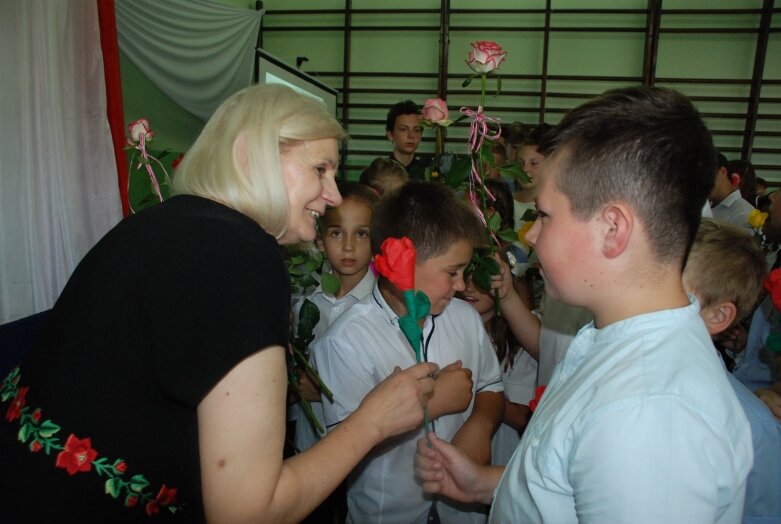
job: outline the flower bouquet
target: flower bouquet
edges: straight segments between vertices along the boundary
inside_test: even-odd
[[[158,158],[152,155],[146,145],[153,140],[155,133],[151,129],[146,118],[141,118],[128,125],[129,136],[126,140],[128,149],[132,150],[128,180],[128,197],[130,208],[133,213],[162,202],[170,196],[171,180],[167,171],[159,159],[167,155],[169,150],[163,151]]]

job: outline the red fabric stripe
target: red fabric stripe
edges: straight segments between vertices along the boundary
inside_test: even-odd
[[[118,174],[118,182],[123,213],[127,217],[130,213],[128,197],[128,170],[125,149],[125,131],[118,44],[115,15],[115,7],[114,0],[97,0],[101,44],[103,59],[107,101],[107,115],[111,131]]]

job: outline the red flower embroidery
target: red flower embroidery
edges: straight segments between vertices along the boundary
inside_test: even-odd
[[[114,466],[116,471],[122,474],[126,472],[127,468],[127,466],[126,462],[122,461],[120,462]]]
[[[30,445],[29,447],[31,452],[35,453],[39,452],[42,448],[41,444],[38,440],[34,440]]]
[[[40,422],[42,416],[42,412],[40,408],[36,408],[31,415],[31,418],[36,422]]]
[[[21,387],[18,391],[16,396],[9,406],[6,414],[6,418],[9,422],[14,420],[20,417],[22,408],[26,405],[26,400],[25,398],[29,387]]]
[[[414,246],[411,240],[407,237],[399,238],[388,238],[382,243],[380,255],[375,256],[374,263],[378,272],[390,280],[399,290],[404,291],[414,289],[414,278],[416,254]]]
[[[764,287],[769,293],[774,306],[776,310],[781,311],[781,268],[778,268],[771,271],[764,281]]]
[[[530,409],[533,413],[536,409],[538,404],[541,399],[546,388],[546,385],[542,385],[535,389],[535,398],[530,401],[529,406]]]
[[[138,496],[134,495],[128,495],[125,500],[125,506],[131,508],[137,506],[139,500]]]
[[[79,472],[87,472],[91,470],[91,463],[97,457],[98,453],[91,448],[91,442],[90,438],[80,439],[76,438],[72,433],[65,443],[65,449],[57,455],[55,466],[66,469],[69,475],[73,475]]]
[[[172,489],[163,484],[154,501],[149,502],[146,506],[146,513],[150,516],[159,513],[159,507],[161,506],[165,507],[176,502],[177,488]]]

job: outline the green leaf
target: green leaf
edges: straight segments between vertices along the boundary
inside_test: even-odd
[[[468,115],[465,114],[461,114],[453,123],[452,125],[454,125],[461,122],[466,119],[469,118]]]
[[[480,257],[472,274],[472,280],[482,290],[487,291],[491,289],[491,276],[499,274],[500,267],[497,261],[491,256],[486,254]]]
[[[296,266],[302,264],[306,261],[305,257],[301,255],[293,255],[289,260],[289,265],[292,266]]]
[[[487,225],[490,230],[495,232],[499,230],[501,226],[501,219],[499,213],[493,212],[487,219]]]
[[[114,498],[118,498],[121,490],[121,481],[117,478],[108,478],[105,483],[105,493],[112,496]]]
[[[320,319],[320,312],[317,306],[308,299],[305,299],[299,312],[298,337],[302,339],[307,339],[311,337],[315,326],[316,326]]]
[[[339,292],[341,285],[338,279],[329,273],[324,272],[321,276],[321,284],[323,291],[335,295]]]
[[[521,221],[534,221],[537,219],[538,215],[535,209],[527,209],[524,213],[521,218]]]
[[[491,143],[489,141],[485,141],[480,148],[479,155],[479,160],[482,165],[487,165],[491,167],[495,167],[495,160],[492,151],[493,148]]]
[[[26,423],[22,424],[18,433],[18,440],[25,443],[33,432],[33,425]]]
[[[496,92],[494,96],[499,96],[501,92],[502,88],[502,80],[500,75],[496,74],[497,82],[497,88]]]
[[[460,189],[466,182],[469,176],[471,169],[471,158],[468,156],[461,156],[454,161],[450,169],[444,178],[445,185],[455,190]]]
[[[523,171],[518,163],[514,163],[503,164],[498,168],[502,176],[516,178],[528,183],[529,181],[527,176]]]
[[[462,87],[467,87],[472,81],[475,77],[477,75],[472,75],[468,77],[462,82]]]
[[[48,419],[40,425],[39,432],[40,435],[45,438],[49,438],[56,433],[60,431],[61,427],[54,423],[49,419]]]
[[[517,232],[510,228],[506,228],[499,231],[497,235],[500,239],[506,242],[515,242],[519,241]]]
[[[149,481],[145,479],[144,475],[138,474],[132,477],[130,483],[130,489],[135,492],[140,493],[149,485]]]

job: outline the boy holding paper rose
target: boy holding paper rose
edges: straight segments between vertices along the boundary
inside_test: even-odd
[[[471,305],[454,297],[455,293],[465,289],[464,272],[471,259],[473,246],[484,240],[484,229],[470,208],[443,184],[410,182],[381,200],[374,207],[371,226],[372,251],[378,255],[385,240],[406,237],[414,244],[415,260],[406,267],[407,287],[397,283],[402,279],[380,276],[370,296],[344,312],[312,348],[313,360],[323,380],[333,389],[334,402],[323,399],[326,427],[331,432],[356,409],[373,386],[398,368],[416,362],[416,354],[399,326],[409,314],[401,287],[424,292],[430,301],[428,314],[423,315],[420,352],[423,360],[440,363],[434,394],[428,406],[430,419],[439,434],[482,465],[491,461],[491,437],[503,419],[504,401],[499,363],[479,316]],[[348,523],[425,523],[432,504],[414,477],[413,467],[416,439],[424,435],[423,428],[381,444],[348,477]],[[484,506],[457,504],[441,499],[436,506],[442,522],[479,524],[486,519]]]

